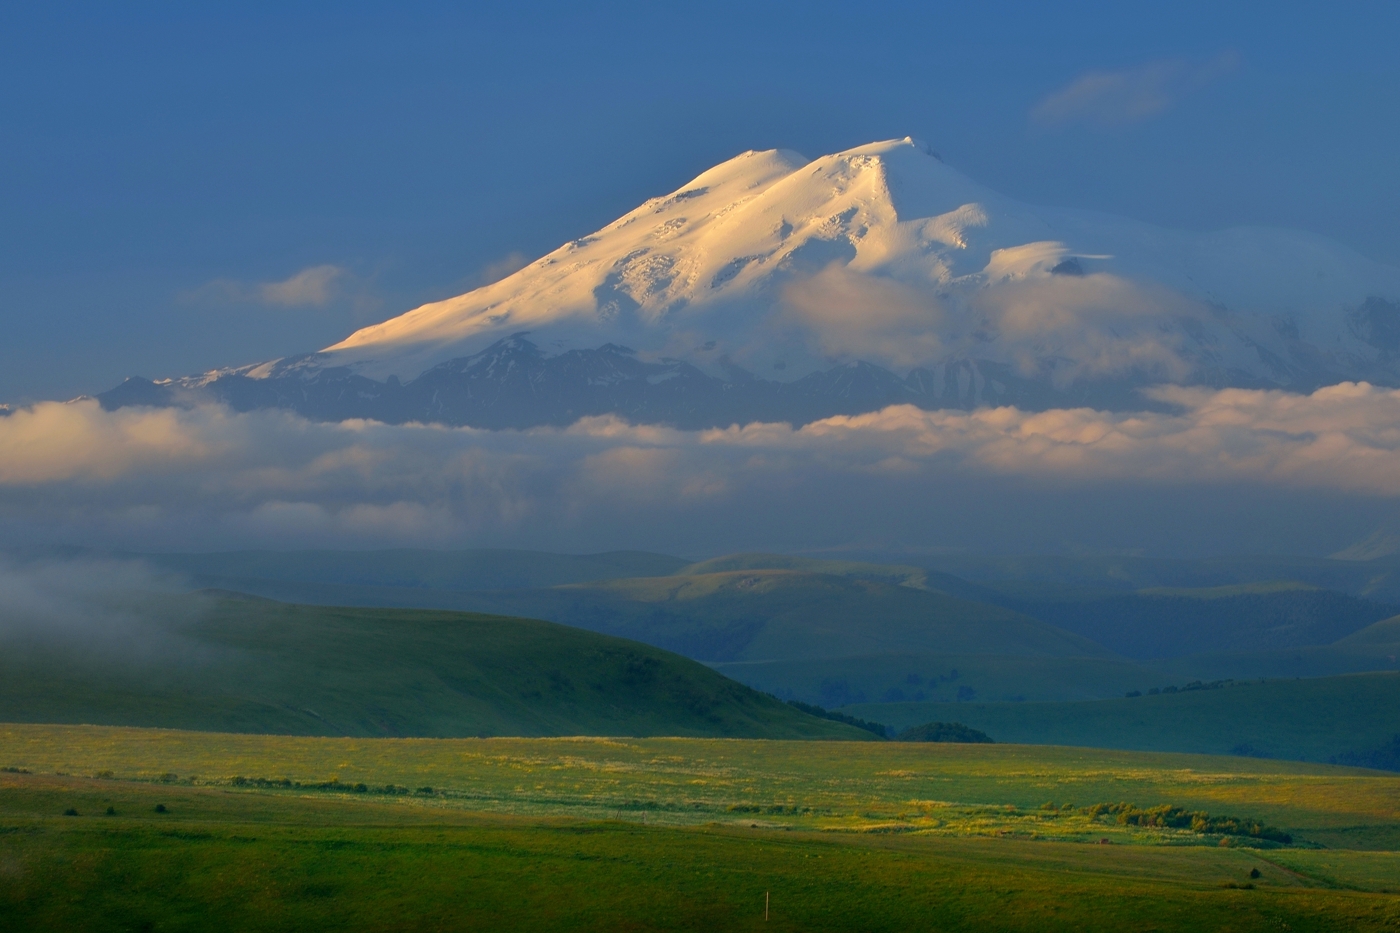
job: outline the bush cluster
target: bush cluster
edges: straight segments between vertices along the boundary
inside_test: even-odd
[[[1097,803],[1081,810],[1093,820],[1112,816],[1118,825],[1163,828],[1183,828],[1198,833],[1248,837],[1287,844],[1292,842],[1291,835],[1259,821],[1226,816],[1213,817],[1204,811],[1188,811],[1183,808],[1165,805],[1142,809],[1130,803]]]
[[[1148,695],[1170,694],[1200,690],[1219,689],[1226,687],[1241,686],[1249,686],[1248,682],[1238,682],[1232,679],[1225,679],[1208,682],[1192,681],[1179,688],[1174,685],[1160,688],[1155,687],[1148,690]],[[1125,694],[1129,698],[1142,695],[1140,691],[1132,691]]]
[[[890,732],[884,724],[868,721],[844,714],[827,710],[821,707],[796,700],[787,700],[788,704],[810,715],[829,720],[848,724],[885,738]]]
[[[387,784],[380,786],[371,786],[362,782],[356,783],[341,782],[338,778],[320,782],[301,782],[288,779],[252,778],[237,775],[229,781],[231,785],[239,787],[255,787],[267,789],[286,789],[325,790],[356,793],[368,793],[394,795],[406,795],[412,793],[408,787],[394,784]],[[431,794],[433,788],[420,788],[418,793]]]
[[[984,743],[994,745],[994,740],[984,732],[956,722],[930,722],[907,729],[895,736],[895,741],[916,742]]]

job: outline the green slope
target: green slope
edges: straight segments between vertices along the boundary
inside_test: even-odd
[[[658,735],[870,738],[866,732],[809,716],[688,660],[656,648],[541,621],[429,611],[309,607],[227,597],[147,597],[127,611],[143,623],[122,641],[4,643],[0,652],[0,721],[65,722],[313,735],[467,736],[472,735]]]
[[[940,592],[866,579],[783,570],[754,570],[598,582],[538,590],[472,594],[469,603],[476,610],[532,616],[643,641],[707,661],[809,659],[900,652],[1035,654],[1067,656],[1104,656],[1109,653],[1088,640],[1003,608],[959,599]]]
[[[1384,647],[1393,650],[1396,646],[1400,646],[1400,614],[1377,622],[1338,641],[1335,646],[1355,649],[1378,648]]]
[[[830,659],[711,663],[712,667],[731,678],[778,696],[833,708],[857,703],[954,702],[960,697],[982,701],[1065,701],[1120,697],[1129,691],[1185,681],[1133,662],[1110,658],[1015,655],[902,653]]]
[[[1332,645],[1312,646],[1267,651],[1210,653],[1152,662],[1147,666],[1166,677],[1161,683],[1181,683],[1188,680],[1301,678],[1325,677],[1353,673],[1400,670],[1400,643],[1376,643],[1354,642],[1349,637]]]
[[[1255,682],[1162,695],[1068,703],[904,703],[852,705],[842,711],[864,718],[875,719],[897,729],[928,721],[956,721],[984,731],[1000,742],[1065,745],[1142,750],[1256,755],[1310,761],[1353,760],[1387,746],[1400,731],[1400,673],[1375,673],[1326,678]]]
[[[965,554],[944,554],[921,559],[919,565],[978,584],[1002,581],[1024,581],[1098,589],[1134,590],[1157,587],[1201,588],[1289,580],[1392,604],[1400,604],[1400,554],[1392,554],[1367,561],[1283,556],[1228,557],[1197,559],[1166,559],[1125,556],[1094,557],[1033,555],[1027,556],[996,556]]]
[[[1394,613],[1395,607],[1293,581],[1277,581],[1198,588],[1156,587],[1130,592],[1081,588],[1035,582],[1017,581],[986,584],[992,601],[1090,639],[1126,657],[1141,659],[1168,658],[1210,652],[1266,651],[1330,644]]]
[[[762,552],[747,552],[718,557],[686,566],[675,575],[697,575],[752,570],[786,570],[842,576],[847,576],[922,587],[928,574],[925,570],[911,565],[816,559],[790,555],[781,555]]]

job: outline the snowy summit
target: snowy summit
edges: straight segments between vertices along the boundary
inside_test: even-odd
[[[316,417],[364,416],[500,426],[555,423],[602,411],[691,426],[757,419],[801,420],[907,401],[927,407],[1012,403],[1028,408],[1087,403],[1110,407],[1142,404],[1137,388],[1158,383],[1310,388],[1347,379],[1400,383],[1400,270],[1374,263],[1339,244],[1298,231],[1254,227],[1192,234],[1096,213],[1025,205],[977,185],[912,138],[865,145],[810,161],[790,150],[746,151],[667,195],[650,200],[596,233],[571,241],[501,281],[363,329],[317,354],[155,384],[131,380],[103,398],[109,404],[156,402],[187,392],[211,392],[242,408],[281,404]]]

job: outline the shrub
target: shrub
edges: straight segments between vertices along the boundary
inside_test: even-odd
[[[79,816],[78,811],[74,808],[69,807],[63,811],[63,815],[68,816]]]
[[[985,744],[995,743],[993,739],[985,733],[960,723],[931,722],[907,729],[895,736],[895,741],[918,742],[980,743]]]
[[[159,813],[164,813],[168,812],[166,806],[163,804],[157,804],[154,808],[154,812]]]
[[[795,700],[788,700],[788,704],[810,715],[829,720],[844,723],[873,733],[883,738],[888,735],[888,728],[882,724],[861,719],[837,712],[830,711],[818,706]]]
[[[112,806],[108,806],[105,811],[105,815],[112,816],[116,815],[116,809]]]
[[[1115,804],[1103,803],[1093,805],[1082,810],[1093,820],[1111,815],[1119,825],[1161,828],[1175,828],[1188,829],[1195,833],[1253,838],[1288,844],[1292,841],[1291,835],[1259,821],[1226,816],[1213,817],[1204,811],[1189,811],[1166,804],[1144,809],[1124,802]]]

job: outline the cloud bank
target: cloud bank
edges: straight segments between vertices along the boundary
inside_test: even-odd
[[[253,304],[277,308],[324,308],[339,296],[339,287],[348,275],[347,270],[337,265],[324,264],[306,268],[281,281],[267,282],[245,282],[229,279],[216,279],[183,296],[185,301],[196,304],[209,302]]]
[[[1031,111],[1031,121],[1044,125],[1056,125],[1079,122],[1110,126],[1136,122],[1152,117],[1166,110],[1182,97],[1219,79],[1238,65],[1238,55],[1226,52],[1203,64],[1195,64],[1182,60],[1159,60],[1134,68],[1116,71],[1093,71],[1084,74],[1060,90],[1048,96]]]
[[[1305,395],[1274,391],[1161,387],[1150,394],[1167,412],[1110,413],[1083,408],[1028,413],[1014,408],[930,411],[904,406],[805,425],[758,424],[695,432],[629,424],[612,417],[586,419],[566,429],[498,431],[367,422],[314,423],[277,410],[236,413],[220,406],[104,411],[93,401],[37,404],[0,419],[0,526],[11,539],[45,535],[147,548],[375,544],[379,545],[685,548],[684,542],[713,539],[716,547],[802,545],[920,534],[931,540],[964,534],[937,523],[968,522],[999,511],[1015,523],[1014,500],[1052,524],[1056,507],[1106,527],[1118,520],[1113,501],[1195,502],[1260,495],[1285,505],[1344,499],[1394,511],[1400,502],[1400,391],[1346,382]]]

